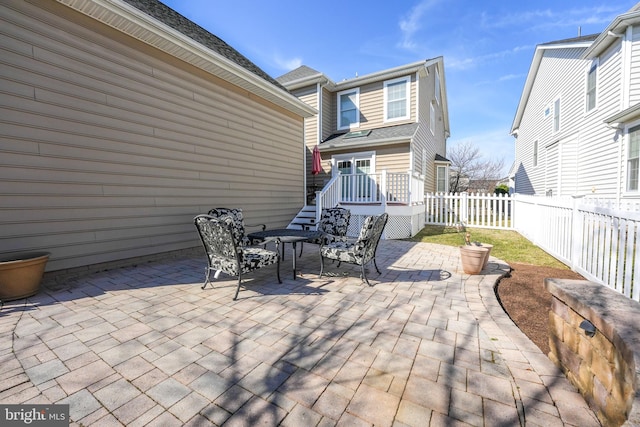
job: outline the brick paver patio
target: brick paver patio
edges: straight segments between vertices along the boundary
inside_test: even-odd
[[[282,285],[276,283],[274,270],[268,267],[249,276],[237,302],[232,301],[236,281],[223,274],[212,289],[200,290],[206,261],[204,255],[144,264],[77,278],[63,286],[47,286],[34,298],[6,303],[0,315],[0,403],[69,403],[73,425],[180,426],[243,426],[266,425],[305,426],[525,426],[599,426],[594,414],[562,374],[508,318],[497,301],[492,288],[509,267],[494,258],[482,275],[470,276],[462,273],[457,248],[401,241],[382,241],[378,250],[379,277],[370,267],[371,288],[358,279],[358,266],[328,264],[329,276],[318,279],[319,261],[315,245],[305,245],[297,280],[291,278],[291,251],[281,265]]]

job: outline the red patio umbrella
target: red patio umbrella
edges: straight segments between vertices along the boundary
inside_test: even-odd
[[[318,145],[316,145],[313,150],[312,155],[312,168],[311,172],[314,176],[315,175],[319,174],[322,170],[321,162],[321,158],[320,151]]]

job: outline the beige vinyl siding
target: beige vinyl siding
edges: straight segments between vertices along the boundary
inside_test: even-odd
[[[384,171],[396,173],[406,173],[409,169],[409,157],[408,144],[400,144],[393,146],[376,148],[376,172]]]
[[[307,175],[307,184],[311,183],[313,177],[311,173],[312,167],[312,152],[318,141],[318,115],[314,115],[313,117],[306,118],[304,128],[305,150],[305,159]],[[305,103],[313,108],[318,108],[318,98],[317,85],[313,85],[308,87],[295,90],[291,93]]]
[[[1,26],[0,65],[0,252],[47,250],[53,254],[46,270],[55,270],[199,246],[192,217],[218,206],[242,207],[249,223],[266,222],[269,227],[284,226],[303,204],[302,119],[235,87],[161,53],[55,3],[45,3],[50,12],[23,1],[9,0],[0,5]]]
[[[364,85],[359,87],[359,99],[360,121],[359,125],[356,129],[371,129],[402,124],[415,122],[416,118],[416,86],[415,75],[412,75],[410,82],[410,100],[409,104],[410,112],[410,118],[406,120],[402,120],[389,122],[384,122],[384,81],[380,81]],[[337,98],[336,93],[332,93],[332,98],[331,133],[337,132]]]
[[[435,111],[434,133],[430,129],[430,104],[435,101],[435,81],[434,83],[436,65],[435,64],[428,67],[429,74],[420,77],[419,82],[419,121],[420,125],[418,129],[411,148],[413,155],[413,170],[425,175],[425,192],[435,192],[437,187],[437,169],[434,162],[436,153],[446,157],[446,141],[444,137],[444,129],[442,104],[434,103]],[[425,172],[422,169],[422,157],[423,149],[426,150],[426,155],[427,159]]]
[[[337,120],[334,106],[336,105],[336,99],[335,94],[331,92],[323,86],[322,91],[322,137],[322,141],[332,135],[335,130],[336,125],[336,120]]]

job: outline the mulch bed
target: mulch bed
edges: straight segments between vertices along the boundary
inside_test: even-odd
[[[544,354],[548,354],[550,350],[548,341],[549,337],[549,328],[548,324],[551,296],[544,288],[544,278],[585,279],[580,275],[570,270],[515,263],[510,263],[512,270],[510,275],[501,279],[497,287],[497,295],[505,311],[519,328],[537,345]]]

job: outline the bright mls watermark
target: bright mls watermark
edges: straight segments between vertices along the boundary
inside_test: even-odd
[[[20,426],[63,427],[69,427],[69,405],[65,404],[45,405],[41,404],[27,405],[29,404],[19,405],[4,405],[0,404],[0,426]]]

